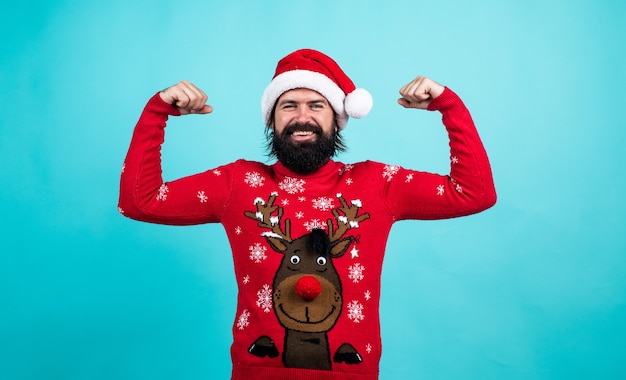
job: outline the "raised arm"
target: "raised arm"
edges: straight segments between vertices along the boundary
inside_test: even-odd
[[[206,104],[207,95],[188,81],[183,81],[154,95],[146,105],[136,126],[124,164],[120,182],[119,211],[127,217],[142,221],[164,224],[185,225],[219,221],[220,214],[227,196],[226,191],[230,188],[228,172],[218,176],[209,171],[169,182],[163,182],[161,165],[161,146],[164,141],[166,123],[169,116],[211,113],[212,107]]]
[[[399,168],[398,179],[384,184],[384,191],[390,201],[390,207],[398,219],[438,219],[462,216],[480,212],[494,205],[496,200],[496,194],[488,157],[470,114],[461,100],[453,91],[428,78],[419,76],[400,89],[401,98],[397,102],[404,107],[442,112],[442,121],[448,133],[450,142],[450,172],[446,175],[407,170]]]

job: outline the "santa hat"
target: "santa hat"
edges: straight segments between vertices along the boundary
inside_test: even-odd
[[[369,92],[361,88],[356,88],[354,84],[333,59],[318,51],[307,49],[302,49],[289,54],[279,61],[273,79],[264,91],[261,101],[262,114],[265,124],[269,122],[275,103],[282,94],[292,89],[303,88],[314,90],[326,98],[335,112],[339,129],[344,129],[349,117],[360,118],[366,116],[372,108],[373,100]]]

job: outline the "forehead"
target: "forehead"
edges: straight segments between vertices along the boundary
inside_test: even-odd
[[[285,91],[278,99],[277,103],[284,101],[302,101],[307,102],[316,101],[320,101],[328,103],[327,99],[322,95],[316,91],[310,89],[302,88],[299,88]]]

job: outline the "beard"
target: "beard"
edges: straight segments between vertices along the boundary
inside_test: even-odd
[[[309,174],[314,172],[323,166],[336,152],[336,134],[325,135],[319,126],[309,123],[295,123],[286,127],[280,134],[274,133],[270,145],[271,150],[269,155],[274,155],[285,167],[299,174]],[[314,132],[317,137],[314,142],[304,142],[300,143],[291,141],[290,136],[296,131],[304,131]]]

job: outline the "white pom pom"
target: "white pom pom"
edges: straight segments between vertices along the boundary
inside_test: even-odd
[[[360,88],[357,88],[349,94],[346,97],[344,101],[345,112],[351,117],[357,118],[361,118],[367,115],[371,109],[373,105],[373,99],[370,93],[364,89]]]

